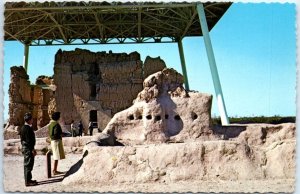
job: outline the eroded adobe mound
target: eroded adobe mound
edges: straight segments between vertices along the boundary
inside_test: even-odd
[[[85,146],[83,158],[74,165],[65,176],[62,184],[71,185],[106,185],[156,183],[169,184],[181,181],[187,183],[195,181],[209,181],[224,180],[228,181],[243,180],[262,180],[279,181],[283,179],[295,179],[295,124],[290,123],[277,125],[263,124],[237,125],[212,128],[210,121],[211,95],[185,91],[182,86],[183,80],[182,76],[172,69],[165,69],[149,76],[144,82],[144,89],[138,95],[133,105],[124,111],[117,113],[102,133],[94,137],[93,142]],[[103,142],[110,143],[112,137],[118,142],[126,146],[98,146]]]
[[[211,119],[210,115],[212,99],[212,95],[196,92],[187,92],[183,87],[183,76],[178,73],[173,69],[169,69],[165,68],[165,69],[149,76],[145,79],[143,85],[144,89],[140,92],[135,100],[133,105],[129,108],[116,114],[109,123],[103,132],[112,136],[119,142],[126,145],[161,143],[172,141],[173,142],[185,142],[199,140],[205,138],[209,138],[212,133],[211,126]]]
[[[260,124],[258,125],[244,125],[245,129],[236,137],[225,140],[210,141],[148,145],[126,146],[104,147],[95,146],[87,147],[84,157],[77,164],[72,167],[63,181],[63,184],[72,185],[78,185],[82,184],[87,185],[104,185],[127,184],[157,182],[165,184],[179,181],[220,180],[269,180],[276,181],[284,179],[295,179],[295,124],[286,124],[274,125]]]

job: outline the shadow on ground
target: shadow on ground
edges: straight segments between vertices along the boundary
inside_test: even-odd
[[[63,180],[63,177],[59,177],[61,178],[51,179],[46,180],[42,181],[40,181],[39,180],[38,185],[49,184],[53,183],[60,182]]]
[[[82,158],[70,168],[70,169],[65,175],[63,178],[65,178],[73,174],[79,170],[83,163],[83,158],[88,155],[88,151],[86,150],[84,153]]]

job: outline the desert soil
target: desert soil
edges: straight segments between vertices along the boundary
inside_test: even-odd
[[[34,178],[39,182],[39,185],[30,187],[26,187],[24,183],[23,172],[23,155],[5,155],[3,158],[3,188],[5,192],[81,192],[252,192],[279,192],[290,193],[294,192],[294,179],[274,180],[261,180],[233,181],[227,180],[205,181],[185,182],[183,181],[171,184],[159,183],[135,184],[122,184],[122,183],[111,185],[63,185],[62,182],[63,176],[55,176],[48,179],[46,172],[46,157],[43,155],[36,156],[34,168],[32,173]],[[82,157],[80,154],[68,154],[65,159],[59,162],[58,170],[65,172]]]

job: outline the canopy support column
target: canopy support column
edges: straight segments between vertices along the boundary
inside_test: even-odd
[[[182,70],[184,78],[185,89],[188,90],[189,90],[189,86],[187,73],[186,69],[185,60],[183,49],[182,43],[182,39],[179,39],[178,41],[178,45],[180,57]]]
[[[207,54],[211,72],[215,91],[218,105],[218,107],[221,119],[222,125],[228,125],[229,121],[226,110],[225,103],[222,92],[222,90],[220,82],[217,68],[214,55],[212,46],[210,38],[205,14],[203,4],[199,3],[201,4],[197,4],[197,10],[200,22],[202,32],[205,44]]]
[[[24,44],[24,51],[23,64],[23,68],[24,66],[26,73],[28,69],[28,64],[29,50],[29,44]]]

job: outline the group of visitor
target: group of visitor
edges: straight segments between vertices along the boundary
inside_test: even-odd
[[[22,153],[24,156],[24,170],[25,186],[33,186],[38,185],[37,181],[32,179],[32,172],[34,164],[34,160],[37,153],[35,149],[36,140],[34,130],[32,126],[33,122],[33,118],[31,113],[26,113],[24,116],[25,125],[21,127],[20,133],[20,137],[22,148]],[[53,171],[53,175],[60,175],[64,173],[57,170],[58,166],[58,160],[65,159],[65,154],[62,139],[62,129],[59,123],[60,116],[60,112],[54,112],[51,116],[51,120],[48,126],[49,137],[51,142],[51,148],[54,161]],[[79,127],[79,135],[82,136],[83,126],[80,120]]]
[[[72,137],[76,137],[78,134],[78,136],[82,136],[83,130],[83,128],[82,121],[79,121],[78,127],[78,131],[77,133],[77,128],[74,123],[74,119],[73,121],[72,119],[70,127],[71,127],[71,129]]]
[[[22,153],[24,156],[24,170],[25,186],[34,186],[38,184],[38,182],[32,179],[32,172],[34,164],[34,160],[37,153],[35,149],[36,140],[34,130],[32,126],[33,122],[33,118],[31,113],[25,113],[24,118],[25,123],[21,128],[20,133],[20,137],[22,148]],[[65,154],[62,139],[63,132],[61,126],[58,122],[60,118],[60,112],[54,112],[51,116],[51,120],[48,125],[49,138],[49,143],[51,144],[51,148],[54,161],[53,171],[53,175],[59,175],[64,173],[57,170],[58,166],[58,160],[65,159]],[[78,135],[82,137],[83,130],[83,126],[82,121],[79,121],[78,128],[78,134],[75,125],[73,119],[71,123],[71,128],[72,136],[74,137]],[[89,122],[89,130],[91,137],[93,133],[93,129],[97,123]]]

